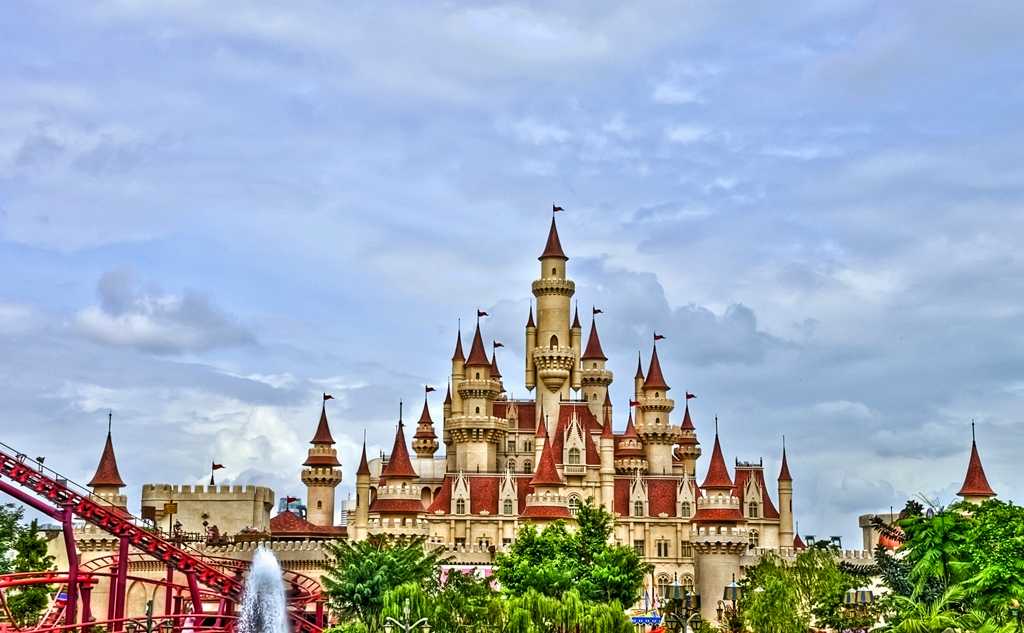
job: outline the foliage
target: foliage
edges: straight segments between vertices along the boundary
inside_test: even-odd
[[[19,527],[15,529],[16,536],[12,545],[15,555],[12,562],[12,572],[19,573],[53,569],[54,558],[47,554],[47,544],[41,537],[37,521],[33,519],[27,527]],[[7,600],[12,617],[19,626],[35,623],[49,602],[50,589],[46,586],[29,586],[12,593]]]
[[[801,609],[801,597],[791,573],[776,556],[766,555],[748,573],[744,587],[742,616],[745,623],[755,633],[802,633],[807,630],[808,622],[805,609]]]
[[[505,602],[503,631],[510,633],[632,633],[634,627],[626,616],[620,603],[614,601],[609,603],[588,601],[582,598],[580,592],[575,589],[568,590],[559,597],[547,596],[529,587],[523,594],[510,597]]]
[[[0,575],[13,572],[13,557],[7,556],[7,552],[14,551],[14,545],[20,530],[20,522],[23,516],[23,508],[10,504],[0,506]]]
[[[490,580],[452,571],[443,586],[425,586],[414,583],[407,583],[391,590],[384,596],[381,621],[389,617],[399,621],[415,621],[425,617],[436,633],[486,633],[499,630],[498,626],[502,620],[502,606],[498,593],[491,588]],[[408,608],[408,617],[404,612]]]
[[[496,563],[496,575],[504,590],[512,595],[525,595],[530,589],[545,596],[558,598],[574,587],[584,601],[633,605],[639,595],[644,577],[650,568],[633,549],[626,546],[608,544],[613,528],[612,518],[607,511],[588,500],[579,510],[576,518],[578,529],[570,533],[562,521],[551,523],[539,532],[531,524],[522,528],[509,551],[498,555]]]
[[[364,541],[331,541],[327,547],[329,557],[326,574],[321,578],[332,609],[346,619],[360,619],[373,629],[382,608],[384,596],[389,590],[407,583],[423,586],[434,581],[440,563],[444,562],[440,549],[428,549],[425,537],[398,537],[390,535],[372,535]]]

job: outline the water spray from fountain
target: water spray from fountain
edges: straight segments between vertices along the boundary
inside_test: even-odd
[[[281,568],[273,552],[261,546],[256,551],[245,583],[240,616],[237,629],[240,633],[289,633],[288,623],[287,606]]]

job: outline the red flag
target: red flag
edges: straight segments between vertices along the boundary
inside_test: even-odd
[[[654,341],[662,340],[665,339],[665,335],[661,335],[656,332],[654,332]]]
[[[504,344],[498,341],[493,341],[493,347],[495,348],[504,347]]]
[[[637,406],[641,403],[640,402],[635,400],[630,400],[629,405],[630,407]]]
[[[553,203],[552,206],[552,212],[555,213],[557,212],[564,211],[563,207],[557,205]]]
[[[425,388],[425,393],[428,393],[436,391],[436,388],[428,385],[426,385]]]
[[[696,395],[692,393],[688,392],[686,392],[685,395],[686,400],[696,398]]]
[[[596,306],[592,308],[592,313],[593,315],[602,314],[604,310],[596,308]]]
[[[214,471],[225,468],[224,464],[219,464],[215,462],[212,462],[212,466],[211,467],[212,471]]]
[[[328,400],[333,399],[335,398],[331,395],[324,392],[323,395],[323,399],[325,403]]]
[[[490,315],[485,311],[477,309],[477,316],[478,318],[482,317],[486,317]]]
[[[287,505],[299,500],[300,499],[298,497],[288,496],[285,497],[286,505]]]

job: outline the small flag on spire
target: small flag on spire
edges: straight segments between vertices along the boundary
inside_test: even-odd
[[[592,313],[593,315],[602,314],[603,310],[598,308],[595,306],[593,307],[592,308]]]
[[[436,388],[432,386],[426,385],[425,386],[425,393],[428,393],[436,391]]]
[[[555,213],[562,211],[564,211],[564,208],[553,203],[552,206],[552,212]]]
[[[328,393],[324,392],[323,395],[323,401],[325,402],[328,400],[334,399],[334,397]]]
[[[630,399],[629,404],[630,407],[637,406],[641,403],[640,402],[636,400],[631,400]]]
[[[485,317],[489,316],[489,313],[485,311],[478,309],[477,310],[477,318]]]
[[[655,342],[656,341],[665,339],[665,335],[661,335],[656,332],[654,332],[653,338]]]
[[[493,348],[499,348],[504,347],[504,344],[499,341],[494,340],[496,341],[492,341]]]
[[[225,468],[224,464],[219,464],[215,462],[212,462],[212,466],[211,467],[212,471],[214,471]]]
[[[286,496],[285,499],[286,505],[288,505],[299,500],[299,498],[298,497],[290,496]]]
[[[686,400],[693,399],[697,397],[696,395],[690,392],[686,392],[685,394],[685,398]]]

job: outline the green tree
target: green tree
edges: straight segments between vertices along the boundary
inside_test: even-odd
[[[33,519],[28,526],[17,528],[13,548],[15,555],[12,562],[13,572],[17,573],[52,570],[54,558],[47,553],[47,545],[39,530],[37,521]],[[46,586],[30,586],[18,590],[8,597],[7,601],[13,620],[20,626],[25,626],[36,622],[49,601],[50,588]]]
[[[4,555],[8,552],[14,551],[14,545],[19,533],[21,520],[23,516],[23,508],[14,504],[7,504],[0,507],[0,574],[12,573],[14,566],[14,558]]]
[[[438,571],[438,565],[445,561],[440,548],[432,549],[427,546],[425,537],[398,537],[390,535],[372,535],[364,541],[332,541],[327,545],[329,560],[322,581],[332,609],[343,617],[350,619],[358,619],[374,629],[379,618],[385,594],[399,586],[408,583],[424,586],[434,582]]]
[[[744,583],[744,592],[742,596],[742,614],[744,622],[755,633],[804,633],[808,625],[807,608],[803,605],[792,570],[787,568],[776,556],[766,555],[749,571]]]
[[[547,596],[530,587],[523,594],[510,596],[504,603],[504,625],[501,631],[508,633],[632,633],[634,628],[626,616],[620,603],[613,601],[609,603],[586,601],[575,588],[568,590],[560,597]]]

